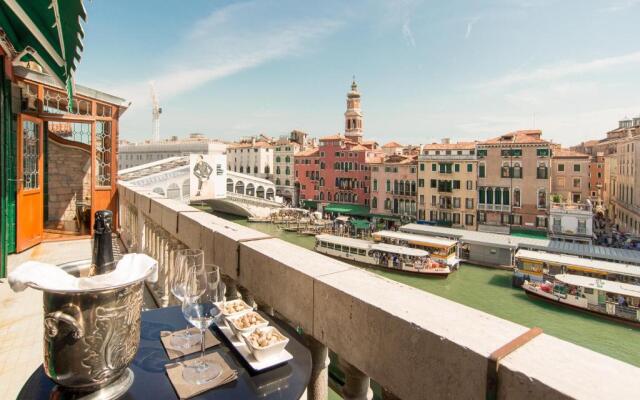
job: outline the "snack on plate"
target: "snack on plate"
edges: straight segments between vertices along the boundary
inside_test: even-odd
[[[236,328],[242,330],[250,328],[250,327],[262,324],[266,322],[260,315],[255,312],[250,312],[232,320],[231,322],[235,325]]]
[[[226,315],[234,314],[238,312],[243,311],[246,309],[246,305],[244,302],[240,301],[241,302],[227,302],[223,307],[223,313]]]
[[[285,337],[278,332],[274,329],[265,330],[263,329],[258,329],[249,335],[248,339],[253,346],[257,348],[264,348],[285,340]]]

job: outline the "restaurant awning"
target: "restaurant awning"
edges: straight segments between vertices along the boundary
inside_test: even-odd
[[[0,5],[0,42],[5,50],[21,61],[36,61],[50,75],[57,80],[59,84],[66,88],[69,98],[69,108],[72,108],[73,76],[77,63],[80,59],[83,48],[82,41],[84,35],[82,24],[86,19],[86,13],[82,0],[1,0]]]
[[[356,219],[351,219],[350,222],[354,228],[361,230],[366,230],[371,228],[370,222],[366,220]]]
[[[324,211],[330,212],[334,212],[344,214],[360,216],[369,216],[369,208],[364,206],[348,204],[331,203],[324,207]]]

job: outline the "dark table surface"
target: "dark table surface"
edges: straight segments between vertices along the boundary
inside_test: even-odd
[[[213,327],[213,333],[222,343],[206,352],[218,352],[231,368],[238,370],[238,379],[234,381],[192,398],[195,399],[298,399],[303,394],[310,379],[311,365],[310,351],[299,341],[300,337],[287,325],[265,315],[268,320],[290,339],[286,349],[293,355],[293,359],[284,364],[262,372],[253,372],[220,331]],[[128,391],[121,399],[151,399],[156,400],[178,398],[176,393],[165,371],[164,365],[177,360],[169,360],[160,340],[160,332],[185,329],[186,323],[179,306],[142,312],[141,321],[141,339],[139,348],[135,358],[130,367],[135,376],[133,384]],[[72,399],[74,396],[60,396],[60,392],[56,390],[56,384],[45,375],[41,365],[31,376],[18,395],[18,399]],[[183,358],[188,359],[198,356],[193,354]]]

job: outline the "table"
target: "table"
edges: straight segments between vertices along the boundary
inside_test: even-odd
[[[214,334],[222,343],[218,346],[208,349],[207,352],[218,352],[231,368],[238,370],[238,379],[234,381],[192,398],[221,400],[230,399],[300,399],[309,382],[311,371],[311,356],[309,351],[300,341],[300,336],[290,327],[274,318],[261,314],[290,339],[286,349],[293,355],[293,359],[284,364],[262,372],[254,373],[231,345],[223,334],[214,326],[212,330]],[[130,367],[136,377],[128,392],[120,398],[124,400],[145,399],[168,399],[177,398],[175,391],[165,372],[164,365],[175,360],[169,360],[160,340],[160,331],[168,330],[172,331],[186,328],[186,322],[178,306],[142,312],[141,321],[141,340],[137,354]],[[72,397],[51,395],[57,385],[45,375],[41,365],[31,376],[21,390],[18,399],[72,399]],[[186,359],[198,356],[193,354],[184,358]]]

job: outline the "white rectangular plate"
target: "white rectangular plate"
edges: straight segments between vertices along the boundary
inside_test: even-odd
[[[244,341],[240,341],[233,333],[231,329],[223,322],[216,325],[219,329],[236,349],[254,371],[260,371],[281,364],[285,363],[294,357],[285,349],[280,353],[265,360],[259,361],[252,354]]]

